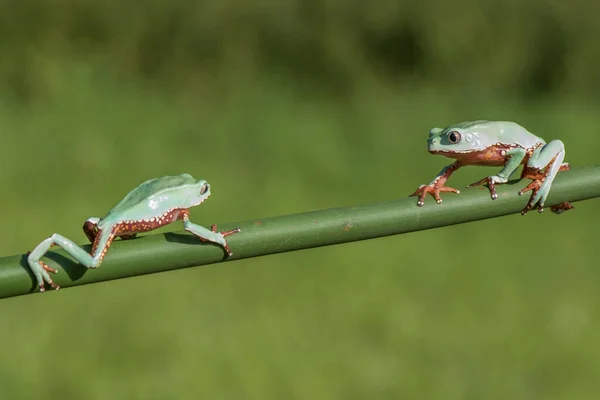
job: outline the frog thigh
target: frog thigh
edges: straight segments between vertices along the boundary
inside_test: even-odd
[[[544,146],[536,150],[528,162],[528,166],[540,170],[547,167],[543,181],[538,190],[532,198],[532,204],[535,204],[539,201],[542,208],[548,195],[553,181],[562,164],[565,155],[564,144],[559,140],[554,140]]]
[[[558,140],[554,140],[541,147],[535,150],[533,154],[528,161],[527,166],[533,168],[542,169],[552,162],[552,160],[556,157],[562,152],[562,156],[560,162],[557,164],[562,164],[562,159],[564,159],[564,145],[562,141]]]

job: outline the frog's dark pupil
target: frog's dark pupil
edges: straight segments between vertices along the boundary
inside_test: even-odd
[[[455,132],[451,132],[453,133],[450,133],[449,138],[452,143],[456,143],[458,140],[458,138]]]

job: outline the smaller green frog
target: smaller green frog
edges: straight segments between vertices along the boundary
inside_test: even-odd
[[[189,208],[202,204],[210,195],[210,185],[204,180],[197,180],[187,173],[176,176],[167,176],[146,181],[133,190],[103,218],[90,218],[84,223],[83,230],[92,244],[92,248],[89,254],[70,240],[59,234],[54,234],[40,243],[35,249],[28,254],[28,263],[38,283],[40,292],[45,292],[44,281],[56,290],[60,288],[51,278],[48,272],[57,273],[56,269],[50,267],[39,259],[53,246],[58,245],[87,268],[99,268],[106,253],[115,238],[130,239],[135,237],[138,233],[150,231],[169,224],[177,220],[182,220],[185,230],[198,237],[202,241],[220,244],[230,257],[232,253],[227,244],[225,237],[241,231],[239,228],[224,232],[217,232],[217,226],[213,224],[210,230],[189,221]]]
[[[432,194],[438,204],[442,202],[440,192],[448,192],[461,193],[456,189],[444,184],[457,169],[467,165],[498,166],[504,167],[496,174],[469,185],[469,187],[487,183],[493,200],[497,198],[495,184],[506,183],[513,172],[522,164],[524,165],[521,177],[534,180],[527,186],[518,192],[519,195],[531,190],[532,194],[529,201],[521,213],[524,215],[536,205],[541,213],[553,181],[557,173],[570,168],[568,163],[563,163],[565,153],[564,144],[559,140],[554,140],[548,143],[529,132],[525,128],[514,122],[477,120],[463,122],[444,128],[432,128],[428,140],[428,151],[432,154],[439,154],[457,160],[452,164],[445,167],[429,185],[422,185],[410,196],[419,196],[417,206],[423,206],[427,193]],[[550,207],[551,211],[558,213],[574,208],[570,203],[566,202]]]

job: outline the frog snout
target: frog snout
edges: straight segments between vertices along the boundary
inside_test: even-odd
[[[430,150],[435,147],[439,145],[440,143],[440,139],[439,137],[435,137],[428,140],[428,149]]]

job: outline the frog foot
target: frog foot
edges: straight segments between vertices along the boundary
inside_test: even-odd
[[[233,234],[240,232],[242,230],[238,227],[228,231],[221,232],[217,232],[217,226],[218,225],[214,224],[210,226],[213,233],[218,233],[224,238]],[[225,240],[223,246],[229,257],[230,256],[232,256],[232,252],[229,247]],[[202,241],[205,242],[209,240],[207,240],[203,238],[198,238]]]
[[[540,190],[546,179],[547,171],[543,172],[532,168],[527,167],[523,169],[522,178],[529,179],[533,181],[517,193],[520,196],[529,191],[533,192],[528,203],[521,212],[523,216],[534,207],[538,202],[538,212],[543,212],[544,208],[543,199],[545,199],[544,193],[540,193]],[[574,208],[569,202],[565,202],[549,207],[552,212],[558,214]],[[558,171],[565,171],[570,169],[570,165],[567,163],[562,163]],[[546,191],[550,189],[546,187],[542,191]]]
[[[540,187],[543,183],[543,179],[538,180],[533,180],[530,184],[517,193],[521,195],[526,192],[531,190],[533,191],[530,199],[528,203],[525,207],[521,212],[522,215],[524,215],[533,208],[536,203],[541,196],[539,194]],[[556,214],[561,214],[562,212],[575,208],[568,202],[564,202],[559,204],[555,205],[549,207],[552,212]],[[539,203],[538,208],[538,212],[543,212],[544,208],[542,203]]]
[[[437,204],[443,203],[440,195],[441,192],[451,192],[459,194],[460,192],[459,190],[448,186],[436,184],[432,185],[429,185],[422,185],[413,193],[409,197],[415,196],[419,196],[417,204],[421,208],[424,204],[424,199],[428,193],[432,194],[435,199]]]
[[[524,215],[533,208],[535,204],[534,199],[536,198],[540,188],[544,180],[543,175],[537,179],[535,179],[529,184],[524,188],[518,192],[519,197],[520,196],[529,191],[532,191],[532,193],[529,201],[525,207],[521,212],[522,215]],[[543,211],[543,206],[539,206],[538,211],[541,212]]]
[[[542,193],[540,193],[540,188],[544,182],[544,179],[537,179],[533,181],[523,189],[518,192],[519,195],[522,195],[526,192],[531,190],[532,194],[529,201],[525,207],[521,212],[522,215],[524,215],[529,211],[534,208],[537,203],[538,207],[538,212],[541,213],[544,211],[544,204],[540,200],[542,196]],[[570,203],[566,202],[553,206],[549,207],[553,213],[559,214],[567,210],[574,208]]]
[[[575,207],[568,202],[564,202],[557,205],[554,205],[549,207],[552,212],[556,214],[560,214],[565,211],[572,209]]]
[[[45,287],[44,282],[48,283],[53,289],[58,290],[60,289],[60,286],[53,282],[53,281],[47,273],[48,272],[56,274],[58,270],[49,266],[41,260],[38,260],[37,263],[40,267],[40,271],[33,271],[35,276],[38,281],[39,289],[41,293],[45,292]],[[29,256],[31,252],[27,252],[27,256]]]
[[[481,186],[479,185],[487,184],[488,187],[490,191],[490,193],[492,200],[494,200],[498,198],[498,196],[495,188],[495,184],[497,184],[506,183],[506,179],[501,178],[498,176],[489,176],[467,186],[468,187]]]

